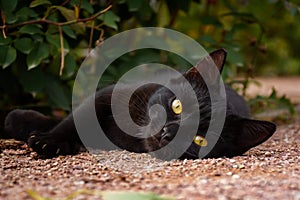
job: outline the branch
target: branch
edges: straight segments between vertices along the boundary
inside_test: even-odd
[[[61,76],[62,75],[65,64],[65,60],[64,59],[65,57],[64,50],[63,35],[61,26],[58,27],[59,30],[60,38],[61,54],[61,63],[59,75]]]
[[[8,25],[4,25],[0,26],[0,30],[1,29],[9,28],[7,29],[13,28],[30,24],[36,24],[45,23],[58,26],[63,26],[72,24],[80,22],[84,22],[91,21],[95,19],[106,12],[111,9],[112,5],[109,5],[108,7],[101,11],[90,17],[81,19],[77,19],[65,22],[56,22],[49,20],[45,19],[41,19],[29,21],[24,22],[17,24]]]

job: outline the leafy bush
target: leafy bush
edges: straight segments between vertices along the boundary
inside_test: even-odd
[[[62,2],[57,0],[9,0],[0,0],[2,24],[0,38],[0,97],[0,110],[8,110],[17,107],[35,108],[44,112],[49,112],[53,109],[61,109],[70,112],[71,92],[72,84],[78,68],[90,49],[100,44],[106,38],[121,31],[142,26],[156,26],[172,28],[189,35],[210,50],[222,47],[228,49],[228,66],[225,70],[224,79],[232,82],[237,73],[244,74],[245,78],[242,84],[246,87],[254,71],[268,73],[276,68],[278,74],[300,73],[300,60],[292,58],[300,49],[295,45],[295,41],[299,42],[300,26],[296,26],[294,21],[299,20],[299,6],[285,0],[254,1],[180,0],[104,0],[100,1],[92,0],[66,0]],[[158,61],[184,70],[189,64],[168,53],[148,50],[144,52],[134,52],[121,58],[112,65],[105,75],[105,81],[112,82],[133,65],[146,61]],[[284,68],[282,63],[288,64],[291,68]],[[286,11],[281,10],[286,7]]]

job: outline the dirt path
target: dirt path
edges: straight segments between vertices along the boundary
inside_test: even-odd
[[[30,199],[26,190],[33,190],[45,197],[60,198],[65,197],[73,192],[83,189],[102,191],[107,190],[122,190],[149,191],[182,199],[300,199],[300,125],[281,126],[276,134],[266,143],[249,151],[245,155],[232,158],[226,158],[198,160],[189,160],[165,162],[151,158],[148,154],[137,154],[121,151],[103,152],[95,157],[85,152],[75,156],[62,156],[52,159],[36,159],[36,154],[32,153],[23,145],[2,141],[1,147],[3,151],[0,155],[1,170],[0,183],[0,199]],[[94,195],[79,195],[74,199],[98,199]]]
[[[279,96],[286,95],[286,97],[291,99],[293,103],[300,103],[300,77],[281,77],[269,78],[263,77],[265,78],[255,78],[255,80],[260,84],[258,85],[252,83],[248,89],[247,95],[252,96],[254,96],[258,94],[267,96],[267,95],[271,94],[272,90],[274,87],[277,91]]]
[[[274,136],[265,143],[251,150],[244,155],[232,158],[226,158],[198,160],[191,160],[164,162],[153,158],[146,154],[137,154],[121,151],[103,152],[96,156],[84,153],[74,156],[62,156],[51,159],[37,159],[36,154],[29,151],[26,145],[8,140],[0,140],[0,174],[0,199],[10,200],[21,199],[31,199],[27,191],[32,190],[46,197],[60,199],[79,190],[85,189],[96,191],[117,190],[154,192],[160,194],[174,197],[178,199],[218,199],[222,200],[231,199],[283,199],[300,200],[300,120],[291,125],[280,126]],[[98,196],[82,194],[75,196],[75,199],[99,199]],[[294,83],[295,94],[297,97],[300,86]],[[276,86],[284,87],[282,82],[274,81]]]

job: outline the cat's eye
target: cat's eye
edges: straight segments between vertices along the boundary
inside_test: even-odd
[[[208,143],[206,139],[204,137],[200,136],[195,136],[194,139],[194,143],[198,145],[199,146],[204,147],[208,145]]]
[[[172,109],[175,114],[181,114],[182,112],[182,104],[180,100],[179,99],[175,99],[172,103],[171,107]]]

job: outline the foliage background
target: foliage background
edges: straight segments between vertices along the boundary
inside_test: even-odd
[[[289,0],[223,0],[132,0],[67,0],[63,1],[55,0],[0,0],[1,15],[0,54],[0,109],[2,115],[15,108],[33,108],[49,114],[54,110],[70,111],[72,85],[78,68],[90,49],[100,44],[106,38],[125,30],[146,26],[154,26],[171,28],[187,34],[196,40],[208,50],[224,48],[228,51],[228,59],[223,78],[230,83],[241,83],[246,89],[250,79],[257,75],[266,75],[270,76],[283,75],[300,75],[300,60],[299,55],[300,45],[300,2]],[[141,52],[137,51],[121,57],[107,71],[104,78],[107,84],[114,81],[132,66],[145,62],[158,62],[167,64],[179,69],[187,69],[187,63],[168,53],[149,50]],[[243,77],[237,81],[236,76]]]

